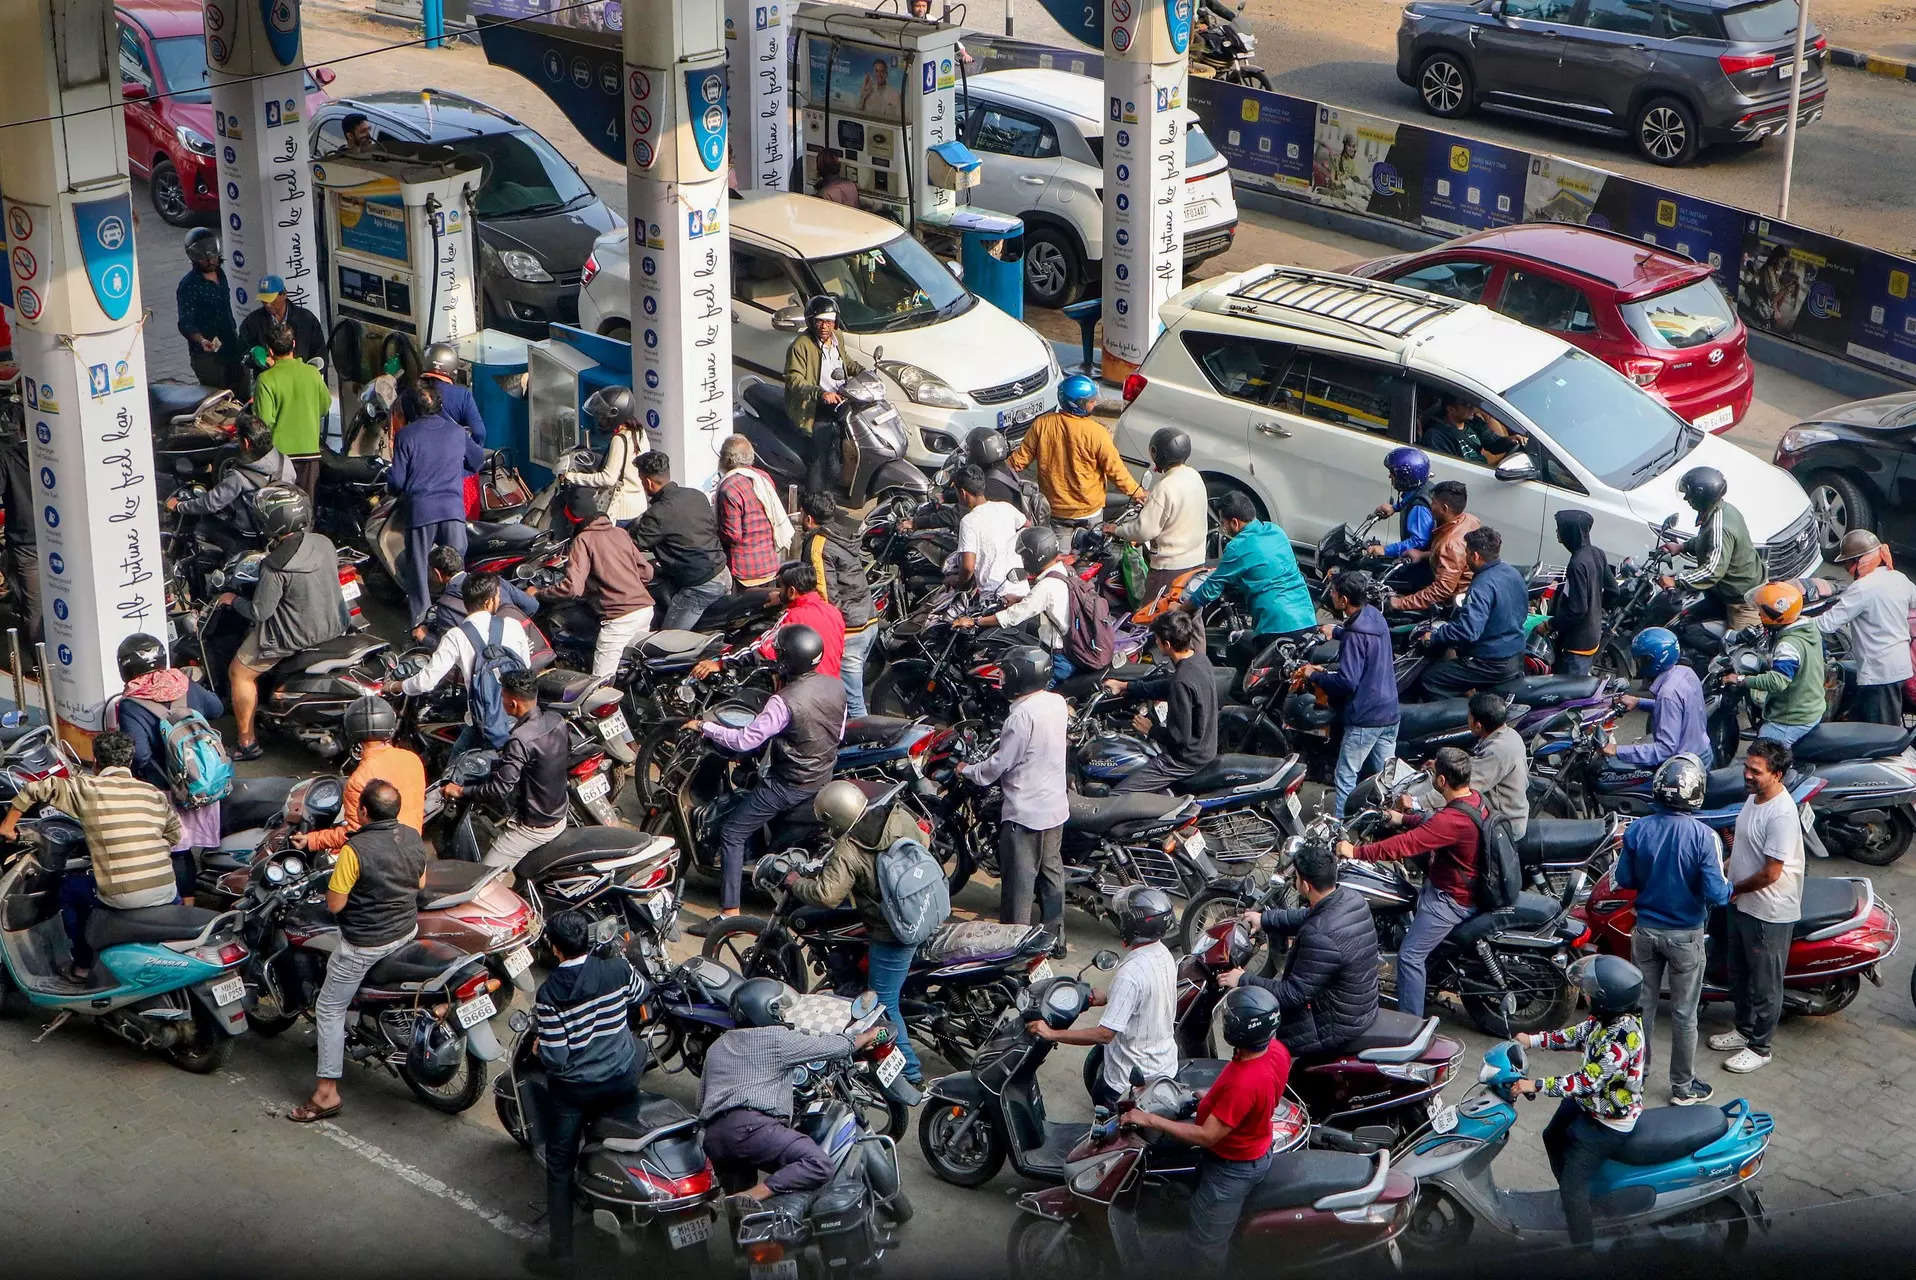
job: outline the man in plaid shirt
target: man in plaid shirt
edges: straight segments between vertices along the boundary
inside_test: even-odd
[[[778,572],[785,549],[793,537],[793,527],[778,500],[775,486],[770,477],[755,466],[755,452],[748,438],[733,434],[722,443],[719,458],[720,478],[713,497],[720,538],[734,582],[740,587],[763,587]]]

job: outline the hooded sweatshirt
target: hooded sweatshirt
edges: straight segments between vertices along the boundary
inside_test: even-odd
[[[344,603],[341,595],[335,546],[327,537],[312,531],[284,539],[270,550],[261,568],[259,584],[249,606],[258,636],[260,657],[276,661],[314,647],[344,633]]]
[[[1552,626],[1559,649],[1581,655],[1593,654],[1599,645],[1603,620],[1603,598],[1611,577],[1606,555],[1589,538],[1594,517],[1582,509],[1566,509],[1555,512],[1557,535],[1562,545],[1572,553],[1562,585],[1555,598]]]
[[[1381,611],[1366,604],[1342,630],[1338,668],[1321,671],[1311,677],[1312,683],[1343,703],[1343,723],[1348,728],[1374,728],[1398,725],[1400,714],[1390,633]]]

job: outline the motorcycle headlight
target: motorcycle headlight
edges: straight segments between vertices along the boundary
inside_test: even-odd
[[[935,375],[917,366],[905,362],[888,360],[879,362],[879,369],[896,383],[914,403],[932,407],[963,409],[968,407],[967,399]]]
[[[1246,53],[1254,52],[1257,47],[1257,35],[1249,30],[1239,31],[1239,38],[1243,48]]]
[[[212,141],[197,131],[185,125],[180,125],[175,128],[176,136],[180,143],[196,155],[210,156],[215,153],[215,147]]]

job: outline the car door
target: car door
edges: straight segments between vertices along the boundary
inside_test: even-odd
[[[1493,96],[1556,102],[1560,97],[1557,80],[1564,40],[1564,30],[1576,10],[1576,0],[1501,0],[1486,25],[1471,27],[1473,39],[1472,64],[1482,93]]]
[[[750,242],[735,234],[732,246],[732,320],[734,370],[782,382],[785,356],[796,333],[774,328],[773,318],[781,308],[804,303],[805,297],[796,263],[778,250]]]
[[[1601,335],[1596,311],[1589,296],[1582,288],[1533,268],[1512,266],[1508,268],[1497,291],[1488,302],[1494,309],[1525,325],[1552,333],[1572,344],[1602,356]]]
[[[152,158],[166,149],[158,143],[158,112],[154,97],[158,89],[143,34],[125,18],[117,19],[118,63],[122,86],[138,86],[145,96],[127,100],[124,110],[130,170],[137,176],[146,177],[150,173]]]
[[[1552,492],[1562,494],[1581,488],[1581,483],[1545,443],[1534,438],[1526,453],[1552,483],[1542,480],[1510,481],[1498,479],[1495,467],[1459,458],[1423,441],[1423,424],[1437,415],[1446,396],[1457,395],[1482,404],[1482,411],[1522,433],[1525,425],[1515,411],[1496,403],[1485,403],[1476,393],[1421,375],[1414,379],[1419,442],[1430,458],[1433,481],[1460,481],[1468,489],[1468,510],[1485,525],[1496,528],[1504,540],[1503,559],[1526,570],[1543,557]],[[1557,505],[1576,505],[1568,500]]]
[[[1267,486],[1286,495],[1277,514],[1293,538],[1313,544],[1339,522],[1356,522],[1390,494],[1383,460],[1390,451],[1409,442],[1409,387],[1396,365],[1335,353],[1298,349],[1286,366],[1267,412],[1252,415],[1250,443],[1253,470]]]
[[[971,191],[971,204],[982,209],[1017,217],[1037,207],[1062,163],[1056,131],[1040,116],[975,95],[968,145],[981,156],[980,181]]]
[[[1656,0],[1584,0],[1573,21],[1563,32],[1560,81],[1565,102],[1596,123],[1609,124],[1618,121],[1628,109],[1630,96],[1654,68],[1665,39]]]

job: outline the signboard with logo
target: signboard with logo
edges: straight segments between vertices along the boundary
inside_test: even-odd
[[[1206,77],[1193,77],[1189,82],[1192,109],[1203,118],[1206,135],[1231,166],[1234,180],[1245,185],[1292,193],[1308,193],[1311,183],[1316,104],[1307,100],[1259,92]]]
[[[542,89],[594,148],[614,162],[624,164],[626,131],[620,80],[622,57],[618,47],[583,43],[542,27],[480,25],[477,31],[488,62],[516,72]],[[499,13],[500,17],[524,17],[533,15]]]
[[[1428,228],[1455,234],[1514,223],[1521,219],[1525,196],[1527,153],[1472,140],[1461,140],[1440,134],[1429,134],[1424,160],[1425,183],[1421,223]]]
[[[787,90],[786,9],[795,6],[797,0],[726,0],[725,51],[731,118],[729,134],[731,156],[738,188],[763,191],[787,189],[792,160],[790,110]]]

